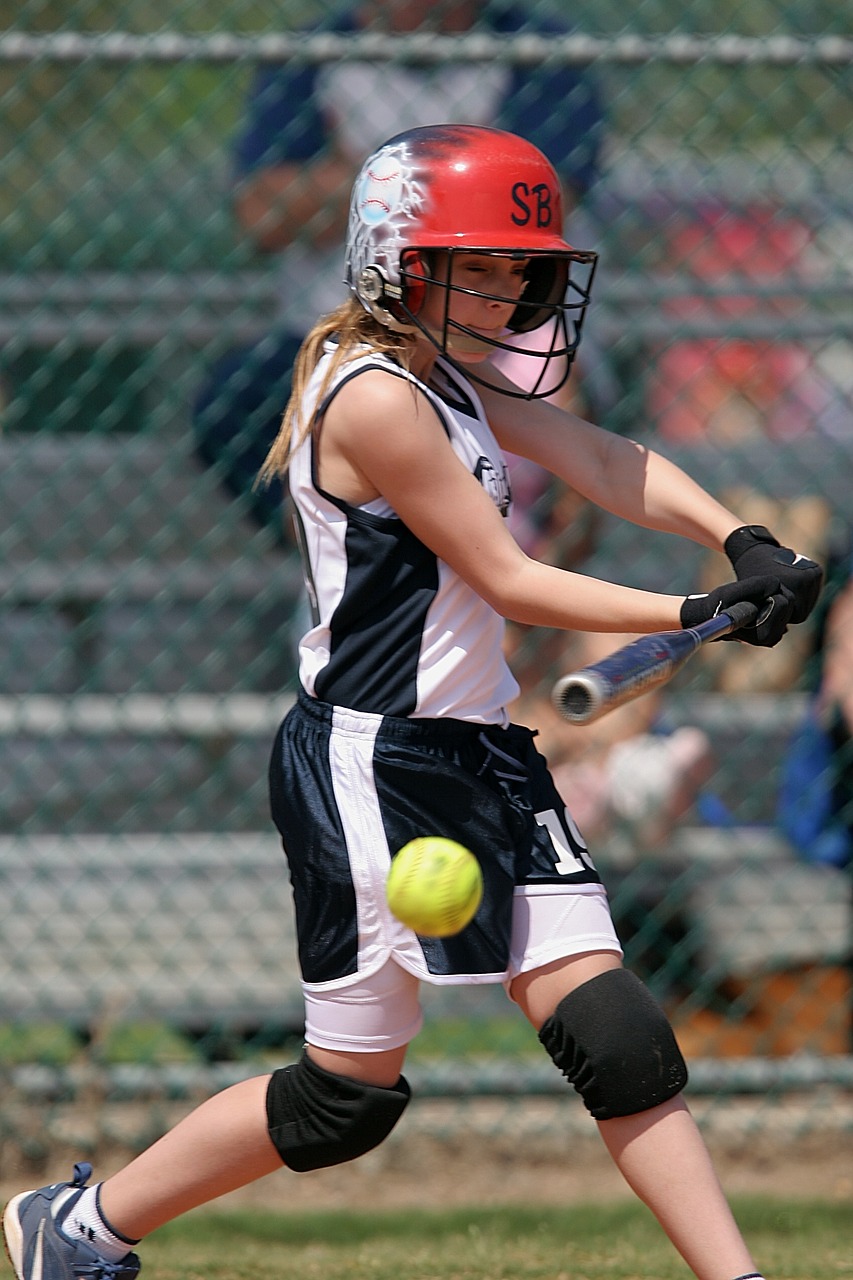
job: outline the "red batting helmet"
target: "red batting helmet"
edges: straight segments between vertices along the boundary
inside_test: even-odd
[[[441,334],[427,330],[418,318],[428,282],[452,289],[452,255],[461,251],[500,255],[516,254],[528,260],[525,289],[508,322],[509,333],[530,333],[552,319],[557,321],[547,352],[528,353],[543,361],[563,356],[569,366],[577,348],[597,257],[595,253],[576,250],[563,238],[563,214],[560,184],[552,165],[536,147],[516,135],[495,129],[460,124],[417,128],[392,137],[367,159],[355,182],[351,199],[346,256],[346,281],[366,309],[384,325],[394,329],[423,331],[444,355],[448,355],[448,339],[465,328],[446,320]],[[447,275],[434,280],[432,263],[437,250],[450,256]],[[520,395],[551,395],[552,387]],[[516,350],[511,344],[494,341],[491,346]]]

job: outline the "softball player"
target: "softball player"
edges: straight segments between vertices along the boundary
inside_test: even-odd
[[[288,469],[314,622],[300,645],[300,695],[277,735],[270,766],[271,802],[292,878],[306,1007],[306,1047],[300,1062],[234,1086],[208,1101],[122,1171],[89,1188],[90,1167],[76,1165],[73,1180],[14,1197],[3,1215],[7,1245],[19,1280],[69,1280],[77,1274],[133,1280],[140,1263],[132,1248],[144,1235],[176,1215],[283,1166],[300,1172],[351,1160],[385,1140],[411,1096],[402,1071],[407,1045],[421,1026],[420,983],[503,983],[599,1125],[606,1147],[700,1280],[744,1280],[757,1274],[682,1095],[687,1070],[666,1017],[642,983],[625,969],[600,878],[528,729],[508,723],[506,708],[518,690],[502,652],[503,619],[567,629],[641,633],[695,624],[740,599],[773,606],[743,640],[770,647],[815,607],[822,570],[732,514],[666,460],[628,440],[611,436],[549,403],[551,362],[570,363],[580,337],[596,257],[565,242],[557,176],[540,151],[513,134],[468,125],[415,129],[389,141],[367,160],[353,190],[346,266],[352,298],[316,325],[299,354],[288,411],[262,474],[274,478]],[[709,593],[682,598],[597,581],[531,560],[514,542],[504,521],[511,499],[502,449],[544,465],[589,500],[636,524],[678,534],[730,555],[736,579]],[[486,892],[474,921],[455,938],[420,938],[390,917],[383,892],[391,857],[409,838],[426,833],[452,837],[473,850],[482,866]],[[526,397],[489,362],[513,334],[550,331]]]

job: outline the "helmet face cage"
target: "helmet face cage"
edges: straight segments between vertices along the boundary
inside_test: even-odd
[[[522,352],[542,365],[532,391],[518,391],[519,399],[552,395],[567,378],[579,342],[597,257],[596,253],[574,250],[562,237],[562,210],[559,184],[554,171],[541,152],[521,138],[503,131],[470,126],[438,126],[412,130],[390,140],[366,161],[352,191],[347,248],[346,281],[367,311],[390,329],[421,332],[453,363],[453,347],[518,351],[511,341],[513,335],[530,333],[552,320],[550,340],[539,349]],[[449,319],[450,302],[454,292],[491,299],[495,296],[453,285],[454,258],[461,252],[526,259],[525,288],[510,317],[505,341],[489,339]],[[428,328],[419,318],[428,285],[445,289],[444,319],[439,330]],[[508,394],[516,394],[478,375],[467,363],[461,368],[467,377]],[[550,360],[562,361],[560,381],[545,378]]]
[[[487,347],[520,355],[541,364],[531,389],[512,391],[477,372],[467,363],[462,369],[466,378],[523,400],[553,396],[567,381],[580,341],[583,322],[589,302],[597,255],[577,250],[569,254],[520,255],[528,258],[523,299],[519,300],[507,324],[505,340],[486,337],[449,317],[452,297],[459,294],[491,300],[506,301],[505,297],[453,284],[453,257],[473,252],[487,256],[509,256],[499,249],[443,249],[447,262],[446,268],[440,272],[425,267],[430,255],[424,250],[406,249],[401,255],[402,296],[393,304],[395,317],[407,319],[406,327],[420,329],[442,355],[455,364],[452,348],[466,338],[480,351]],[[418,300],[422,301],[427,284],[441,287],[445,292],[442,325],[437,331],[424,325],[418,317]],[[511,341],[515,335],[533,333],[552,321],[541,345],[533,347],[516,345]],[[554,361],[559,362],[556,372],[553,368]]]

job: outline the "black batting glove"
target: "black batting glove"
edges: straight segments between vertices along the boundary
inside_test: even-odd
[[[783,548],[766,527],[755,525],[737,528],[727,538],[724,548],[739,581],[759,575],[774,575],[792,595],[794,602],[790,619],[791,623],[801,623],[809,616],[818,601],[823,581],[823,568],[814,561],[788,548]]]
[[[720,638],[727,640],[736,640],[762,647],[774,647],[786,633],[794,603],[793,594],[775,576],[761,575],[722,585],[705,594],[688,596],[683,602],[680,613],[682,627],[693,627],[714,617],[736,603],[748,601],[759,609],[759,618],[755,626],[742,628]]]

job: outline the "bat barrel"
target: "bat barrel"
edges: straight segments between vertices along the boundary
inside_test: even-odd
[[[642,637],[598,662],[564,677],[555,684],[551,698],[558,711],[571,723],[585,724],[669,680],[703,641],[699,629],[685,629],[680,631],[650,634]],[[729,622],[727,617],[720,626],[728,630]]]
[[[608,685],[592,671],[586,670],[562,678],[556,683],[552,692],[552,699],[557,710],[569,722],[585,725],[602,713],[609,690]]]
[[[752,625],[763,617],[752,603],[744,601],[733,605],[726,611],[692,628],[645,635],[591,666],[565,676],[556,682],[552,690],[552,701],[558,712],[570,723],[587,724],[619,706],[667,682],[699,647],[742,627]]]

